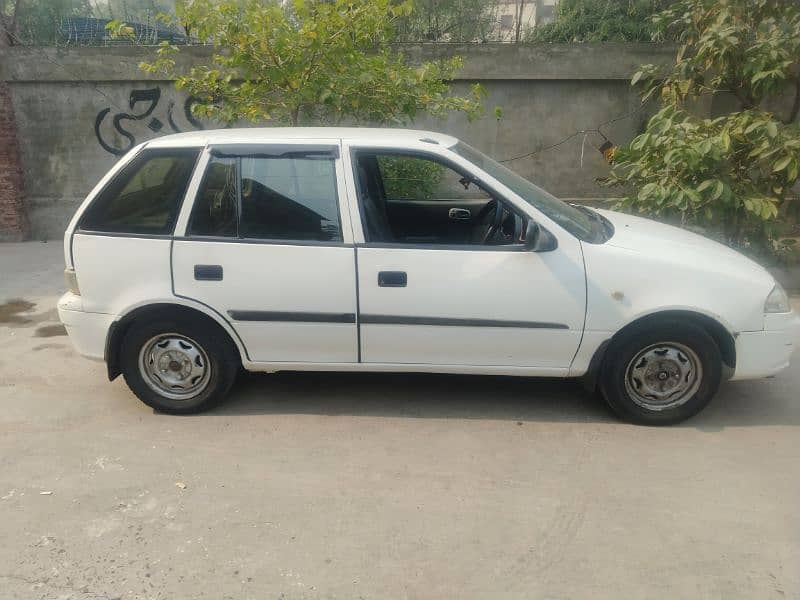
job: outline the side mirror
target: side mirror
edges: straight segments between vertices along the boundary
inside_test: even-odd
[[[555,250],[558,246],[557,239],[547,230],[543,228],[532,219],[528,219],[523,243],[525,248],[533,252],[547,252]]]

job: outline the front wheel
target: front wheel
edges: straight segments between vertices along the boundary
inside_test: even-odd
[[[720,351],[713,339],[704,329],[690,322],[666,320],[631,329],[619,335],[608,348],[600,380],[600,388],[609,406],[624,420],[649,425],[664,425],[680,422],[696,414],[708,404],[718,389],[721,380],[722,364]]]
[[[122,372],[129,387],[144,403],[159,411],[172,414],[186,414],[198,412],[209,408],[223,399],[234,382],[240,363],[235,349],[225,333],[216,326],[185,318],[173,318],[133,324],[123,340],[121,351]]]

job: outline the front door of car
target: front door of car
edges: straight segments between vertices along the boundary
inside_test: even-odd
[[[451,243],[447,228],[431,226],[427,243],[395,237],[404,227],[392,222],[394,214],[380,205],[389,201],[391,184],[384,183],[384,197],[373,197],[376,188],[365,178],[377,175],[359,160],[371,156],[378,166],[399,159],[387,151],[354,150],[351,156],[365,240],[357,249],[361,359],[366,363],[451,366],[460,368],[490,367],[499,372],[530,369],[541,374],[565,375],[582,339],[585,304],[585,278],[581,251],[578,240],[564,235],[554,251],[532,252],[518,242],[519,225],[514,226],[514,208],[508,205],[500,235],[484,244],[473,228],[456,243]],[[428,180],[414,182],[417,189],[424,185],[431,190],[429,203],[458,194],[447,182],[470,180],[470,175],[423,154],[416,158],[436,163],[416,171]],[[367,218],[371,211],[383,215],[378,220]],[[426,212],[419,210],[416,218],[425,218]],[[386,220],[382,227],[374,227],[379,220]]]
[[[317,144],[244,146],[240,145],[213,147],[208,151],[207,165],[201,177],[193,207],[187,207],[182,215],[185,234],[174,239],[172,255],[175,294],[205,303],[231,322],[253,362],[296,363],[357,363],[356,301],[354,256],[347,219],[342,219],[338,191],[342,189],[338,142],[323,141]]]

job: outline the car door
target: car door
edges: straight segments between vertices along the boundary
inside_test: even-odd
[[[177,229],[185,234],[174,239],[172,258],[175,294],[207,304],[229,321],[242,340],[250,361],[262,363],[357,363],[356,303],[354,257],[349,222],[340,209],[339,192],[343,187],[338,141],[323,140],[301,144],[217,145],[206,150],[203,173],[199,173],[194,205],[186,208]]]
[[[436,365],[457,370],[486,368],[487,372],[517,372],[523,370],[546,375],[565,375],[580,343],[584,322],[586,290],[582,254],[578,240],[559,231],[558,248],[549,252],[532,252],[517,243],[493,246],[477,244],[423,244],[403,241],[383,242],[363,233],[369,225],[360,220],[356,226],[361,356],[364,363],[418,365]],[[347,169],[353,180],[351,201],[360,207],[365,200],[358,192],[357,156],[364,148],[350,148],[347,158],[355,168]],[[442,154],[419,152],[418,157],[447,165]],[[463,176],[469,176],[462,165],[448,164]],[[364,211],[360,209],[352,213],[355,221]]]

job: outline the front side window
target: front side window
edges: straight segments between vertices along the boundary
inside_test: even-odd
[[[355,152],[355,161],[358,193],[364,231],[368,242],[423,245],[484,245],[505,246],[520,244],[524,219],[502,201],[494,197],[467,173],[459,171],[433,156],[401,152],[361,150]]]
[[[99,232],[166,235],[172,232],[187,187],[200,150],[196,148],[179,148],[175,149],[164,149],[144,150],[120,171],[106,188],[102,190],[83,215],[79,224],[80,229]]]
[[[601,242],[606,240],[609,234],[598,215],[590,210],[582,210],[563,202],[524,178],[463,142],[458,142],[449,149],[478,167],[509,188],[524,200],[561,226],[580,240],[592,242]]]
[[[316,241],[342,241],[338,207],[334,160],[328,156],[295,157],[291,156],[243,156],[239,157],[216,157],[210,162],[193,208],[188,230],[189,235],[219,236],[271,240]]]

